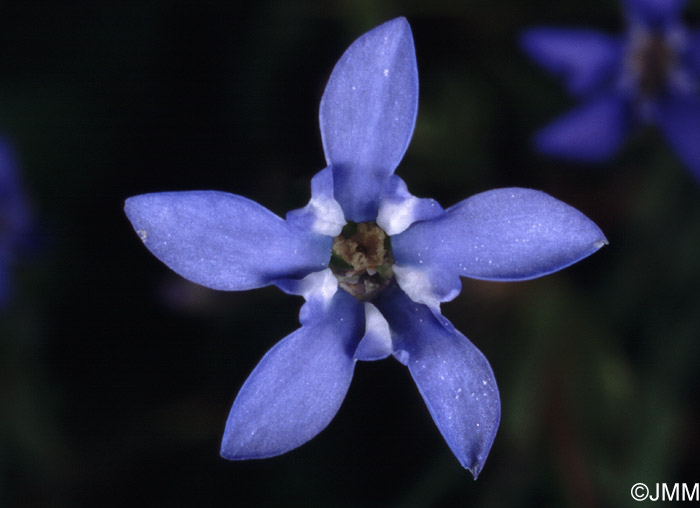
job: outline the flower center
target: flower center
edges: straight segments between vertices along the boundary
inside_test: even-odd
[[[331,258],[329,266],[339,282],[339,286],[359,300],[367,301],[372,299],[389,284],[393,276],[392,266],[394,261],[391,252],[390,237],[373,222],[359,223],[349,222],[343,229],[340,235],[334,237]]]
[[[676,55],[674,49],[662,34],[645,34],[640,36],[638,40],[633,41],[628,60],[631,69],[637,80],[640,94],[645,97],[653,96],[665,91],[671,73],[676,65]]]

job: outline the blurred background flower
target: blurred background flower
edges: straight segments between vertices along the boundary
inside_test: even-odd
[[[656,123],[671,146],[692,172],[700,179],[700,57],[700,30],[693,31],[686,29],[681,20],[681,12],[686,3],[682,0],[623,0],[628,31],[622,36],[612,36],[596,31],[584,29],[543,27],[529,28],[522,33],[520,44],[531,58],[551,73],[562,77],[569,92],[584,103],[539,131],[534,138],[535,148],[544,154],[584,162],[599,162],[608,160],[619,151],[631,125]]]
[[[8,141],[0,135],[0,309],[4,306],[11,290],[11,275],[14,262],[23,247],[26,247],[30,223],[28,206],[20,181],[16,157],[12,148]]]
[[[50,232],[50,248],[28,266],[17,265],[11,303],[0,319],[0,445],[0,503],[1,507],[190,506],[632,506],[629,491],[634,482],[697,482],[700,474],[698,339],[700,328],[700,195],[691,175],[653,130],[635,129],[604,172],[535,155],[529,145],[530,133],[573,104],[561,85],[531,63],[518,47],[518,34],[529,26],[581,26],[615,34],[621,27],[619,4],[607,0],[573,1],[448,0],[307,1],[264,0],[242,6],[223,0],[53,2],[8,0],[0,5],[0,132],[11,133],[35,219]],[[123,198],[145,192],[190,189],[224,189],[253,199],[279,214],[307,203],[309,178],[323,166],[316,108],[333,63],[357,35],[397,15],[407,15],[415,38],[421,86],[418,123],[399,172],[415,195],[433,197],[446,207],[469,195],[495,187],[518,186],[541,189],[579,209],[599,225],[611,242],[603,251],[562,272],[528,282],[502,284],[464,279],[461,296],[443,306],[443,313],[490,359],[506,410],[486,468],[475,483],[445,447],[403,367],[396,362],[362,362],[338,417],[315,439],[295,452],[267,461],[228,462],[218,456],[220,437],[233,396],[263,351],[292,330],[301,304],[271,287],[242,294],[204,291],[169,273],[143,251],[122,211]],[[682,14],[687,27],[700,26],[700,4],[691,0]]]

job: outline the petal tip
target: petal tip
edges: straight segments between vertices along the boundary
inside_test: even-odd
[[[148,194],[142,194],[128,197],[124,201],[123,209],[127,217],[134,227],[137,228],[138,223],[142,222],[142,216],[144,209],[148,204],[148,199],[157,194],[158,193],[152,193]]]
[[[250,451],[246,452],[245,448],[245,444],[242,443],[234,444],[234,438],[231,434],[229,429],[227,428],[224,433],[224,437],[222,440],[220,451],[220,456],[226,460],[235,461],[239,461],[260,458],[267,458],[264,456],[260,456],[259,454],[251,453]]]
[[[398,31],[406,31],[410,34],[410,25],[406,17],[400,16],[395,18],[391,19],[376,27],[375,30],[388,30],[390,29]]]
[[[138,196],[133,196],[126,198],[124,201],[123,209],[126,215],[130,218],[131,212],[132,212],[137,200]]]
[[[124,213],[141,240],[145,243],[147,238],[147,233],[142,224],[143,222],[140,217],[139,208],[139,204],[143,201],[140,196],[132,196],[124,200]]]
[[[240,459],[237,455],[226,448],[224,444],[223,443],[220,449],[220,455],[223,459],[230,460],[240,460]]]
[[[520,31],[517,35],[517,42],[520,48],[529,55],[533,49],[533,45],[537,43],[537,38],[539,33],[542,29],[539,27],[531,27]]]
[[[470,471],[473,476],[474,481],[476,481],[482,469],[481,464],[475,464],[470,467],[465,467],[466,469]]]

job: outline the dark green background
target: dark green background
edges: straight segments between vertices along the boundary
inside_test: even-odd
[[[617,158],[599,168],[547,160],[530,151],[530,133],[574,105],[558,83],[525,58],[516,45],[518,31],[534,24],[586,26],[614,32],[623,28],[616,1],[495,0],[429,1],[258,1],[242,7],[223,1],[104,1],[66,2],[25,0],[0,3],[0,129],[15,142],[37,225],[36,247],[17,264],[13,301],[0,314],[0,507],[208,506],[401,507],[639,506],[629,496],[633,483],[700,482],[700,407],[695,394],[700,384],[700,187],[652,128],[636,130]],[[318,104],[329,72],[346,47],[363,32],[396,15],[407,15],[414,33],[421,85],[419,113],[412,144],[397,172],[415,195],[434,197],[445,207],[477,192],[506,185],[542,189],[580,209],[604,230],[611,245],[563,272],[525,283],[493,283],[464,280],[462,295],[442,307],[445,315],[489,357],[501,389],[503,421],[486,466],[477,482],[459,466],[435,428],[406,369],[393,359],[359,365],[346,401],[332,424],[308,445],[276,459],[234,463],[218,458],[220,436],[234,395],[265,350],[296,328],[300,299],[270,288],[240,293],[211,292],[180,279],[146,251],[121,211],[125,197],[151,191],[213,189],[244,195],[280,214],[307,203],[310,177],[324,165],[317,120]],[[685,18],[700,25],[700,4],[693,0]]]

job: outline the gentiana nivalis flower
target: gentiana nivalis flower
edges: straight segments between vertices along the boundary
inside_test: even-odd
[[[300,313],[301,327],[274,346],[251,373],[234,402],[225,428],[221,453],[227,459],[263,458],[282,454],[306,442],[325,428],[338,410],[350,384],[356,361],[393,357],[407,366],[434,420],[456,458],[476,476],[482,468],[498,428],[501,410],[497,385],[487,359],[440,313],[440,303],[454,298],[460,291],[460,276],[497,280],[523,280],[550,273],[586,257],[607,242],[600,229],[580,212],[542,192],[518,188],[491,190],[465,200],[445,210],[435,200],[413,197],[402,180],[393,174],[411,140],[417,111],[418,83],[414,46],[408,22],[399,17],[376,28],[356,40],[335,65],[320,104],[320,127],[328,166],[313,177],[311,199],[306,207],[288,213],[285,220],[246,198],[221,192],[203,191],[146,194],[127,199],[125,210],[140,238],[157,257],[185,278],[214,289],[243,290],[272,284],[306,299]]]
[[[680,16],[686,0],[623,0],[622,4],[626,15],[627,29],[623,35],[616,36],[585,29],[541,27],[526,30],[521,37],[521,45],[531,58],[547,70],[561,77],[568,91],[582,101],[582,105],[545,127],[536,134],[534,142],[537,150],[547,155],[586,162],[602,162],[617,154],[631,126],[642,123],[653,123],[658,127],[670,145],[695,176],[700,179],[700,46],[700,31],[690,31],[682,24]]]
[[[25,243],[30,221],[28,208],[23,190],[19,180],[16,157],[10,144],[0,136],[0,309],[6,302],[9,295],[11,268],[19,252]]]

